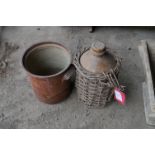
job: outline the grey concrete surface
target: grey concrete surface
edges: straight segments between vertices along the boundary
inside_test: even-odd
[[[2,46],[0,50],[1,67],[0,86],[0,128],[154,128],[153,126],[149,126],[146,124],[144,110],[142,94],[142,83],[144,80],[144,74],[142,64],[137,47],[141,39],[155,39],[155,28],[142,28],[134,27],[130,28],[124,27],[97,27],[94,33],[89,33],[87,27],[4,27],[2,32],[1,41]],[[73,53],[78,51],[82,47],[89,47],[94,40],[99,40],[105,42],[105,44],[115,50],[117,54],[123,57],[123,63],[119,78],[120,83],[126,86],[127,101],[125,106],[121,106],[114,102],[103,109],[90,109],[85,106],[77,102],[76,90],[75,87],[69,98],[59,104],[53,105],[49,105],[41,103],[37,100],[33,92],[29,83],[28,83],[26,74],[21,65],[21,58],[24,52],[29,46],[42,41],[55,41],[60,43],[67,47]]]

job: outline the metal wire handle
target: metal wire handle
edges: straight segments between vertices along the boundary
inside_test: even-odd
[[[71,66],[67,72],[65,74],[63,78],[63,80],[67,80],[71,79],[71,78],[75,72],[75,68],[72,64]]]

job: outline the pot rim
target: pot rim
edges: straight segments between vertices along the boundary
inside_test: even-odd
[[[56,42],[52,42],[51,41],[47,42],[43,42],[37,43],[28,48],[24,53],[22,57],[22,65],[23,67],[28,73],[29,74],[34,77],[43,78],[48,78],[57,76],[65,72],[70,66],[72,62],[71,52],[70,54],[69,51],[69,50],[61,44]],[[70,61],[68,65],[63,69],[55,74],[49,75],[38,75],[31,72],[26,68],[25,63],[25,58],[27,55],[28,54],[33,51],[33,50],[38,48],[39,46],[43,46],[44,44],[45,48],[47,44],[47,48],[49,46],[53,46],[61,48],[65,50],[68,54]]]

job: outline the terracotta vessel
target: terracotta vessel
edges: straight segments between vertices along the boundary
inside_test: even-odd
[[[87,51],[81,55],[80,62],[83,67],[84,68],[88,71],[94,73],[103,73],[103,72],[105,73],[109,71],[110,71],[110,69],[114,68],[116,64],[116,61],[113,55],[112,55],[108,52],[106,52],[106,48],[104,44],[101,42],[97,41],[93,43],[90,49],[90,50]]]
[[[103,107],[109,102],[112,100],[114,92],[114,88],[117,87],[119,88],[118,75],[120,69],[121,63],[121,59],[113,54],[112,54],[111,50],[105,47],[104,43],[103,43],[99,41],[95,41],[90,48],[85,49],[82,51],[76,53],[76,55],[74,59],[74,64],[76,68],[76,85],[78,98],[79,102],[89,106],[92,107],[96,107],[103,106]]]
[[[28,74],[31,82],[32,87],[36,95],[41,102],[52,104],[59,102],[65,99],[71,92],[71,75],[73,71],[72,69],[71,62],[71,56],[68,50],[63,46],[57,43],[51,42],[47,42],[43,43],[40,43],[33,46],[28,49],[24,54],[22,60],[23,67],[24,67]]]

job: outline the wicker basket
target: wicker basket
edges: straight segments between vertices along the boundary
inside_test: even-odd
[[[117,79],[119,71],[121,64],[121,58],[117,57],[110,52],[108,51],[111,55],[113,55],[116,61],[116,66],[108,72],[107,73],[97,74],[92,73],[83,68],[81,64],[80,63],[80,58],[83,53],[89,49],[86,49],[82,51],[77,53],[76,54],[74,60],[74,64],[76,68],[76,85],[78,97],[79,102],[83,103],[89,106],[96,107],[101,106],[105,106],[107,102],[111,101],[112,98],[114,93],[114,87],[119,87],[119,84]]]

